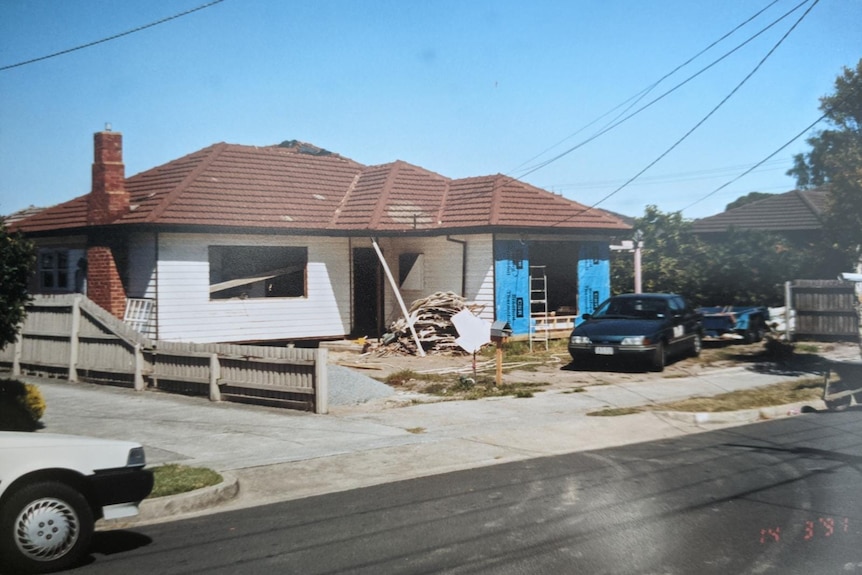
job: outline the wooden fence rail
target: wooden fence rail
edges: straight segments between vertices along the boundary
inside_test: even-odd
[[[208,395],[212,401],[225,400],[293,408],[323,413],[328,412],[327,350],[223,344],[202,344],[160,341],[149,339],[109,314],[81,294],[56,296],[37,296],[29,307],[26,319],[15,344],[0,350],[0,367],[10,370],[13,375],[30,374],[65,378],[72,382],[83,381],[131,387],[140,391],[151,389],[194,395]]]

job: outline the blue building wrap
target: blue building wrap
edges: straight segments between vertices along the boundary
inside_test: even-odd
[[[579,311],[580,315],[593,312],[603,301],[610,297],[610,274],[609,245],[595,242],[582,243],[579,250],[578,273],[579,299]],[[579,316],[576,320],[578,324],[582,321]]]
[[[508,322],[512,329],[512,333],[518,335],[529,333],[530,298],[528,248],[526,243],[516,240],[497,240],[494,245],[495,263],[495,319]]]

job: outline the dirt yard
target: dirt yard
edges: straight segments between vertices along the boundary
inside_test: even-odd
[[[534,385],[542,389],[568,389],[590,386],[695,376],[736,366],[753,365],[791,367],[796,370],[816,372],[822,359],[860,359],[859,345],[852,343],[803,342],[795,344],[792,353],[779,342],[747,344],[706,343],[699,358],[671,358],[663,373],[651,372],[639,365],[579,366],[573,365],[565,346],[565,340],[556,340],[547,351],[541,345],[531,352],[525,343],[517,343],[504,347],[502,384],[518,385],[523,384]],[[414,391],[425,392],[429,381],[456,381],[460,378],[494,379],[497,372],[493,346],[477,355],[475,369],[471,355],[428,355],[421,357],[411,355],[363,353],[357,346],[355,350],[329,350],[330,362],[356,369],[375,379]]]

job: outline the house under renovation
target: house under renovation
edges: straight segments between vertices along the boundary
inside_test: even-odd
[[[507,321],[516,335],[527,335],[540,320],[589,312],[610,294],[609,245],[630,233],[630,227],[617,217],[503,175],[453,179],[401,161],[369,167],[329,151],[296,141],[265,147],[218,143],[126,179],[120,132],[106,131],[95,133],[91,192],[8,224],[34,240],[38,249],[38,267],[30,290],[35,294],[82,293],[118,318],[134,318],[136,327],[160,340],[207,342],[315,341],[353,336],[378,336],[404,312],[398,301],[411,302],[437,292],[453,292],[481,309],[483,319]]]

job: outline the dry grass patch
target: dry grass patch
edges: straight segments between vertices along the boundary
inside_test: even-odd
[[[637,407],[628,407],[626,408],[607,408],[587,413],[588,416],[615,416],[628,415],[642,412],[645,408]]]
[[[823,395],[824,384],[822,378],[807,378],[758,388],[736,391],[709,397],[695,397],[675,402],[650,406],[655,410],[695,412],[720,412],[733,411],[783,405],[820,399]]]

